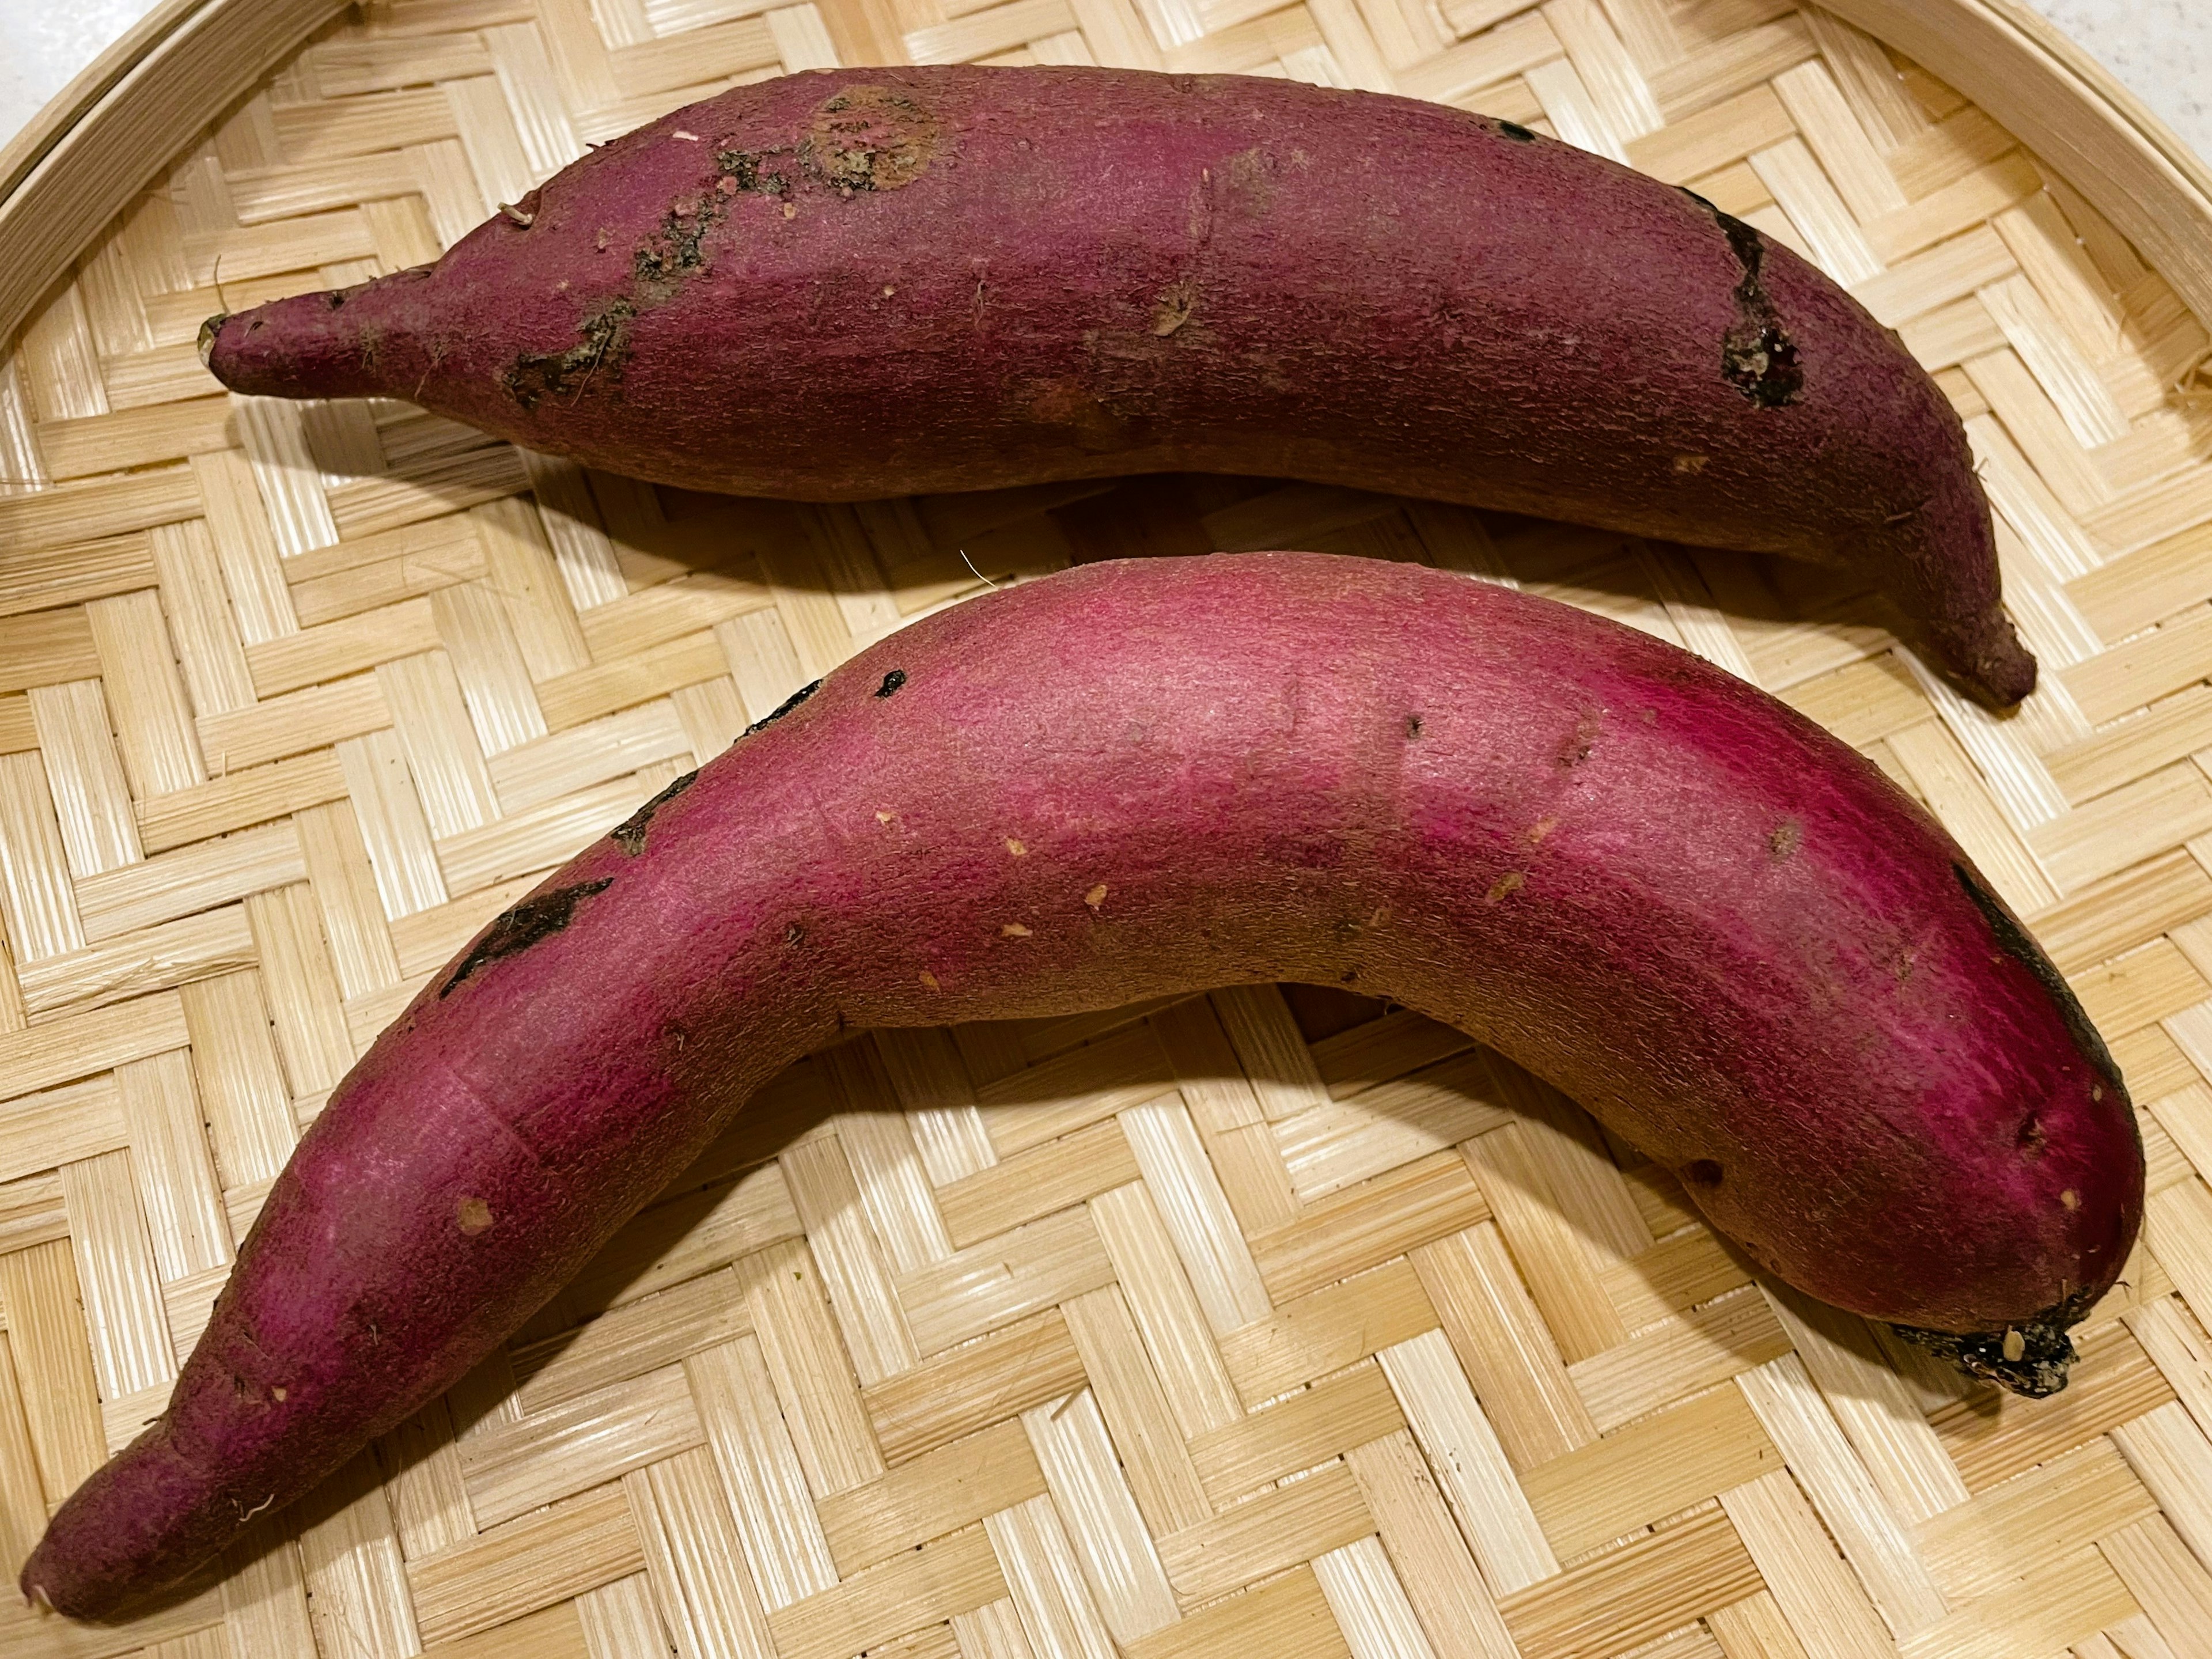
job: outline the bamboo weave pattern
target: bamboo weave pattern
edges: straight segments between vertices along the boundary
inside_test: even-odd
[[[2142,1104],[2153,1186],[2145,1246],[2088,1327],[2073,1388],[2033,1405],[1942,1375],[1862,1323],[1756,1281],[1661,1173],[1563,1099],[1442,1027],[1338,994],[1262,987],[1082,1018],[860,1037],[793,1069],[503,1353],[163,1610],[110,1631],[68,1627],[0,1599],[0,1651],[29,1659],[2212,1659],[2212,416],[2195,387],[2207,334],[2096,210],[1955,93],[1828,14],[1773,0],[375,0],[324,33],[158,177],[0,362],[0,1565],[11,1578],[54,1504],[159,1408],[274,1175],[347,1066],[430,972],[541,874],[860,645],[980,587],[1103,556],[1297,545],[1502,575],[1653,630],[1779,694],[1863,750],[1941,815],[2071,975]],[[1194,477],[816,509],[680,495],[544,459],[395,404],[282,404],[222,396],[192,349],[205,314],[420,262],[592,143],[738,80],[845,62],[1074,62],[1286,75],[1451,101],[1545,130],[1693,189],[1808,254],[1904,335],[1965,416],[1999,520],[2008,599],[2045,678],[2017,720],[1991,720],[1896,652],[1876,603],[1820,572],[1331,489]]]

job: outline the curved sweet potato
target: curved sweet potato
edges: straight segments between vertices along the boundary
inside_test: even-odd
[[[2004,617],[1989,512],[1958,417],[1896,338],[1811,265],[1706,202],[1512,125],[1413,100],[1269,80],[1071,69],[937,67],[811,73],[730,90],[598,149],[458,243],[435,265],[211,320],[202,344],[215,374],[238,391],[304,398],[372,394],[405,398],[538,449],[692,488],[819,500],[946,491],[1162,470],[1275,474],[1556,517],[1646,535],[1838,563],[1893,597],[1934,660],[1978,697],[2001,707],[2027,693],[2034,669]]]
[[[1674,647],[1571,608],[1427,568],[1309,554],[1096,564],[955,606],[881,642],[550,878],[427,987],[336,1091],[272,1191],[163,1418],[66,1502],[23,1574],[24,1587],[71,1613],[99,1613],[191,1568],[269,1503],[286,1503],[462,1375],[553,1292],[778,1069],[845,1029],[1065,1012],[1225,983],[1284,979],[1358,986],[1465,1028],[1566,1091],[1681,1177],[1713,1222],[1780,1277],[1830,1302],[1923,1330],[1977,1370],[2032,1393],[2061,1385],[2073,1323],[2119,1272],[2141,1217],[2144,1168],[2131,1110],[2109,1056],[2049,963],[1935,822],[1863,759],[1773,699]]]

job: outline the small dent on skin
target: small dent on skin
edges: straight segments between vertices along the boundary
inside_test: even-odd
[[[800,923],[794,921],[787,926],[782,935],[784,942],[787,946],[796,946],[803,942],[806,936],[805,929]]]
[[[2045,1148],[2047,1137],[2039,1115],[2032,1115],[2024,1122],[2017,1135],[2017,1145],[2023,1154],[2031,1158],[2039,1156]]]
[[[1096,912],[1101,908],[1108,894],[1109,889],[1107,884],[1100,883],[1090,889],[1084,896],[1084,903]]]
[[[1526,882],[1525,873],[1518,871],[1510,871],[1503,875],[1490,889],[1486,896],[1486,903],[1495,904],[1523,887]]]
[[[1409,714],[1407,718],[1405,727],[1405,734],[1407,739],[1417,739],[1421,736],[1423,729],[1422,718],[1418,714]]]
[[[1031,930],[1025,926],[1018,922],[1010,922],[1002,925],[1000,931],[1002,937],[1012,938],[1026,938],[1031,936]]]
[[[1770,832],[1766,839],[1770,856],[1778,862],[1786,860],[1798,850],[1803,841],[1803,828],[1801,821],[1793,817],[1784,819]]]
[[[2070,1212],[2080,1210],[2081,1201],[2078,1190],[2069,1188],[2062,1191],[2059,1196],[2063,1206]]]
[[[1027,849],[1024,843],[1018,838],[1007,837],[1004,842],[1010,855],[1015,857],[1021,857],[1026,854]]]
[[[460,1231],[465,1235],[473,1236],[479,1234],[489,1228],[493,1221],[493,1214],[487,1202],[479,1196],[466,1196],[460,1200],[456,1207],[456,1221]]]

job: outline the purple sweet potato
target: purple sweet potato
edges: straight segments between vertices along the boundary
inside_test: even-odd
[[[1906,1327],[1977,1370],[2030,1393],[2063,1384],[2072,1324],[2118,1275],[2138,1227],[2145,1172],[2131,1109],[2110,1056],[2048,961],[1950,838],[1875,767],[1774,699],[1668,644],[1570,607],[1425,568],[1306,554],[1260,554],[1091,565],[948,609],[872,647],[554,874],[432,981],[341,1084],[275,1186],[162,1418],[67,1501],[21,1576],[25,1589],[71,1613],[99,1614],[180,1575],[441,1392],[513,1332],[781,1066],[849,1030],[1071,1012],[1228,983],[1286,980],[1354,987],[1458,1025],[1551,1081],[1679,1176],[1711,1219],[1775,1274],[1819,1297]]]
[[[1809,264],[1701,199],[1512,125],[1437,105],[1272,80],[1075,69],[943,67],[832,70],[739,87],[592,152],[464,239],[434,265],[210,320],[202,349],[216,376],[240,392],[307,398],[374,394],[406,398],[533,447],[672,484],[763,495],[840,500],[1169,470],[1267,474],[1437,498],[1844,567],[1891,597],[1934,663],[1993,707],[2025,696],[2035,670],[2003,615],[1990,514],[1956,414],[1896,338]]]

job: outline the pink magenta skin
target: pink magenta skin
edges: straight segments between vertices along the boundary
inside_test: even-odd
[[[1860,1314],[1946,1333],[2063,1328],[2121,1270],[2142,1210],[2143,1157],[2126,1095],[2077,1005],[1940,827],[1869,762],[1773,698],[1667,643],[1565,605],[1418,566],[1288,552],[1096,564],[979,597],[891,635],[555,875],[426,988],[340,1085],[275,1186],[163,1418],[66,1501],[21,1580],[65,1613],[103,1615],[202,1563],[262,1507],[288,1503],[449,1386],[523,1322],[787,1063],[853,1030],[1071,1012],[1231,983],[1285,980],[1352,987],[1456,1024],[1555,1085],[1683,1180],[1712,1222],[1781,1279]]]
[[[1510,125],[1427,102],[1268,79],[1080,69],[949,66],[817,71],[733,88],[595,149],[422,269],[210,320],[202,344],[214,374],[237,391],[286,397],[394,396],[596,467],[698,489],[816,501],[955,491],[1165,470],[1273,475],[1457,501],[1844,567],[1892,598],[1929,653],[1974,696],[2002,707],[2027,694],[2035,670],[2003,615],[1990,513],[1958,416],[1894,335],[1808,263],[1686,192]]]

